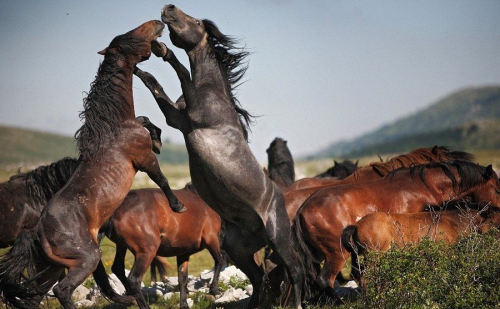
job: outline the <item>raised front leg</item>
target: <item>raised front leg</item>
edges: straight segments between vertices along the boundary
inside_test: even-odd
[[[175,55],[163,42],[154,41],[150,44],[152,44],[152,51],[156,56],[160,57],[171,65],[176,72],[179,78],[185,101],[187,111],[188,111],[197,105],[196,90],[194,83],[191,78],[189,70],[177,59]]]
[[[156,156],[150,151],[147,156],[137,167],[140,170],[147,173],[151,180],[153,180],[162,190],[166,196],[169,203],[170,208],[175,212],[179,213],[183,212],[187,210],[181,202],[177,198],[172,191],[170,187],[167,179],[162,172],[159,166]]]
[[[185,113],[180,110],[184,108],[184,104],[179,104],[175,103],[167,96],[162,87],[153,75],[140,69],[136,67],[134,74],[141,79],[145,86],[149,89],[156,101],[166,119],[167,124],[172,127],[178,129],[183,132],[189,127],[189,123]]]

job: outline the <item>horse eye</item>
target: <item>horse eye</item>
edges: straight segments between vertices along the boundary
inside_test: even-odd
[[[496,194],[500,195],[500,190],[495,190],[496,192]]]
[[[196,20],[197,25],[201,25],[200,21],[198,20]]]

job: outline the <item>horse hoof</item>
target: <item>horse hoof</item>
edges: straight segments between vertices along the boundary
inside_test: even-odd
[[[153,152],[158,153],[156,154],[160,154],[160,149],[162,145],[163,144],[159,141],[155,140],[153,142],[153,149],[152,147]]]
[[[178,213],[182,213],[186,211],[187,211],[187,209],[182,203],[178,203],[178,204],[170,208],[175,212]]]
[[[151,42],[151,50],[155,56],[160,57],[164,57],[167,53],[168,48],[167,47],[163,42],[159,42],[155,40]]]

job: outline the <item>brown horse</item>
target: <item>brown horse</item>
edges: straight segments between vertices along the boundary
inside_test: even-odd
[[[254,253],[264,246],[269,245],[281,258],[294,288],[293,307],[301,307],[301,296],[304,273],[301,262],[302,257],[295,252],[295,248],[281,190],[266,176],[247,144],[248,126],[252,116],[241,107],[233,92],[234,88],[242,78],[246,68],[241,65],[248,53],[236,47],[233,39],[223,34],[213,22],[194,18],[184,13],[173,5],[166,5],[162,11],[162,19],[168,26],[172,43],[186,52],[190,62],[191,74],[165,45],[160,45],[155,54],[160,56],[174,68],[180,81],[184,96],[176,103],[172,102],[152,75],[137,69],[136,73],[150,90],[166,118],[168,124],[178,129],[183,133],[188,151],[192,181],[204,201],[221,216],[225,225],[225,234],[223,247],[233,261],[249,278],[254,288],[248,307],[253,308],[259,306],[260,293],[265,271],[254,262]]]
[[[73,158],[65,158],[48,165],[38,167],[35,169],[26,173],[20,173],[11,177],[9,181],[0,184],[0,220],[3,224],[0,225],[0,248],[4,248],[10,246],[21,231],[32,229],[38,222],[43,209],[47,203],[67,182],[73,174],[78,165],[78,160]],[[147,117],[141,116],[136,118],[150,133],[153,144],[153,151],[159,153],[161,130],[149,121]]]
[[[335,278],[341,269],[349,254],[341,249],[341,233],[346,226],[351,225],[369,213],[378,212],[401,213],[422,211],[430,205],[440,205],[444,202],[465,199],[478,203],[484,203],[491,202],[491,207],[496,207],[500,205],[500,183],[490,164],[487,168],[465,161],[454,161],[450,163],[436,163],[417,166],[410,169],[397,169],[384,178],[367,182],[351,184],[323,189],[317,192],[308,199],[299,210],[294,220],[294,234],[301,246],[301,254],[308,257],[309,283],[315,281],[329,296],[335,296],[333,289]],[[324,260],[324,264],[318,277],[319,263]]]
[[[100,54],[106,55],[88,94],[84,101],[84,110],[80,115],[85,122],[76,134],[80,155],[79,164],[73,175],[63,188],[51,199],[43,211],[39,222],[34,229],[20,235],[11,249],[0,263],[0,288],[3,292],[1,296],[5,303],[20,308],[37,308],[41,299],[67,268],[67,275],[53,288],[54,294],[65,308],[76,308],[70,299],[73,292],[93,271],[96,282],[100,280],[111,289],[100,258],[101,254],[97,241],[97,235],[100,228],[111,216],[127,195],[137,170],[145,171],[160,187],[166,195],[172,208],[177,211],[182,211],[183,207],[169,188],[167,181],[159,168],[157,160],[152,151],[152,142],[150,136],[135,117],[132,90],[133,71],[137,63],[149,58],[151,51],[151,42],[161,35],[164,25],[159,21],[152,20],[129,32],[116,37]],[[113,300],[128,302],[131,298],[115,294]],[[23,273],[28,269],[28,277]]]
[[[78,165],[78,160],[70,158],[65,158],[51,164],[39,167],[26,173],[20,173],[11,177],[9,181],[0,184],[0,223],[0,248],[10,247],[18,235],[21,231],[32,229],[39,220],[41,212],[48,202],[68,181]]]
[[[500,228],[500,212],[494,208],[489,208],[484,210],[466,209],[458,209],[434,212],[426,212],[395,214],[380,212],[369,214],[364,217],[354,225],[347,226],[342,233],[342,245],[351,254],[354,271],[355,279],[361,280],[361,272],[357,257],[369,251],[388,251],[394,244],[400,248],[408,244],[414,244],[420,242],[424,237],[435,241],[456,242],[459,238],[474,232],[485,233],[493,227]]]
[[[471,154],[460,151],[453,151],[446,147],[435,146],[431,148],[419,148],[408,153],[397,156],[385,162],[378,162],[372,163],[355,171],[353,174],[342,180],[329,178],[305,178],[297,181],[287,189],[287,192],[313,187],[330,186],[373,180],[385,176],[392,171],[398,168],[405,167],[410,167],[414,165],[436,162],[443,162],[457,160],[471,161],[475,158]]]
[[[143,189],[130,191],[122,204],[115,212],[113,216],[102,229],[108,238],[116,243],[116,253],[112,270],[126,287],[128,294],[133,296],[141,309],[149,308],[141,291],[141,282],[148,267],[156,255],[167,257],[176,256],[179,277],[180,303],[180,308],[188,308],[187,299],[188,267],[190,255],[194,254],[207,248],[215,261],[214,277],[210,287],[210,294],[215,295],[220,293],[217,285],[220,271],[224,261],[221,249],[222,234],[220,217],[199,197],[192,185],[188,184],[184,189],[173,191],[180,200],[190,210],[181,214],[175,213],[168,207],[168,201],[160,189]],[[125,255],[127,248],[131,251],[135,258],[134,264],[128,278],[125,275]]]

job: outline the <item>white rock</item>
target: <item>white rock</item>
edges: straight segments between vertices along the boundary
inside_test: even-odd
[[[250,296],[252,295],[253,291],[253,287],[250,283],[250,285],[247,285],[245,288],[246,294]]]
[[[178,278],[179,277],[169,277],[166,281],[166,283],[171,285],[173,286],[177,286],[179,285]]]
[[[163,298],[165,299],[163,300],[167,300],[174,296],[175,295],[180,293],[177,292],[169,292],[165,294],[164,294]]]
[[[76,302],[76,305],[79,307],[90,307],[95,305],[95,302],[90,300],[84,299],[86,300],[83,300]]]
[[[145,294],[158,296],[156,297],[163,297],[164,292],[155,287],[152,287],[148,288],[143,288],[142,291]]]
[[[206,283],[210,282],[213,278],[214,274],[214,270],[213,269],[211,270],[204,270],[200,275],[200,280]]]
[[[189,307],[190,308],[193,306],[194,302],[191,298],[187,298],[187,300],[186,300]]]
[[[112,274],[109,276],[110,284],[115,291],[117,293],[121,295],[125,294],[125,288],[121,282],[115,274]]]
[[[90,290],[84,286],[83,285],[79,285],[75,290],[73,293],[72,297],[75,302],[77,302],[82,301],[87,299],[87,296],[90,292]]]
[[[235,289],[231,287],[219,298],[214,302],[217,303],[223,303],[236,301],[250,297],[246,294],[246,292],[241,289]]]
[[[220,274],[219,280],[227,284],[229,281],[231,277],[236,277],[242,280],[244,280],[248,279],[246,275],[240,270],[233,265],[224,269]]]
[[[352,288],[354,289],[358,287],[358,284],[353,280],[349,281],[343,286],[345,287]]]
[[[95,286],[92,286],[88,295],[87,296],[87,300],[89,300],[95,302],[101,297],[101,292],[97,285],[93,285]]]

